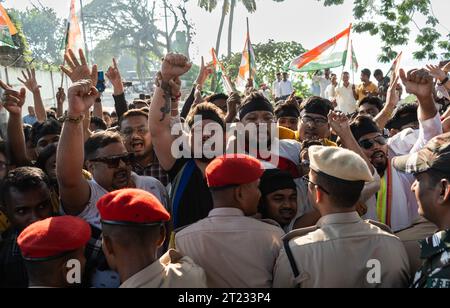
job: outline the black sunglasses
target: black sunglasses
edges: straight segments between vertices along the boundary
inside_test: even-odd
[[[386,139],[382,136],[381,135],[372,139],[368,139],[358,142],[361,147],[367,150],[371,149],[375,144],[376,143],[378,143],[380,145],[386,145],[387,143]]]
[[[324,192],[328,195],[330,195],[330,193],[325,189],[319,185],[314,183],[315,182],[310,181],[308,177],[307,176],[303,176],[302,179],[305,183],[308,183],[318,187],[318,188]]]
[[[99,158],[92,159],[89,161],[96,162],[105,163],[108,167],[109,168],[114,169],[119,167],[121,161],[122,161],[127,165],[129,165],[133,163],[135,159],[135,155],[132,153],[127,153],[127,154],[115,156]]]

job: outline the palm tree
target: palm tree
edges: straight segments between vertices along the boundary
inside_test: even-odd
[[[221,39],[222,34],[226,15],[227,15],[230,9],[230,4],[229,0],[223,0],[222,13],[220,24],[217,37],[216,44],[216,53],[219,54]],[[198,0],[198,5],[202,8],[209,12],[211,12],[215,9],[217,8],[218,2],[217,0]]]
[[[234,16],[234,11],[238,0],[231,0],[230,11],[229,21],[228,38],[228,57],[230,57],[232,52],[231,48],[232,44],[232,37],[233,33],[232,32],[233,28]],[[255,0],[239,0],[245,7],[249,13],[254,13],[257,9]],[[281,2],[285,0],[272,0],[276,2]]]

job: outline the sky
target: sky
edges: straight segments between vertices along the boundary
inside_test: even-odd
[[[241,52],[244,46],[246,27],[246,17],[249,17],[252,42],[257,43],[267,42],[270,38],[276,41],[296,41],[300,43],[307,49],[313,48],[342,31],[352,22],[354,22],[352,9],[353,5],[353,0],[346,0],[343,5],[328,7],[323,7],[323,1],[311,0],[286,0],[280,4],[270,0],[257,0],[257,13],[248,14],[242,4],[238,4],[235,15],[232,50],[236,52]],[[195,26],[196,35],[190,52],[193,61],[198,62],[202,55],[209,59],[209,51],[215,44],[221,13],[220,7],[211,14],[197,7],[197,0],[192,0],[188,7],[188,13]],[[368,34],[352,34],[353,44],[358,60],[361,69],[367,67],[373,70],[379,68],[386,71],[391,65],[377,63],[377,56],[380,52],[381,43],[379,39]],[[450,11],[450,0],[432,0],[435,16],[443,23],[437,29],[443,33],[449,33],[450,25],[450,19],[446,18],[446,13]],[[419,30],[412,29],[410,42],[407,46],[403,46],[396,51],[404,50],[402,66],[406,69],[423,66],[426,62],[418,62],[412,58],[412,52],[416,50],[414,40]],[[69,10],[70,0],[39,0],[44,5],[54,8],[60,17],[67,18]],[[8,8],[13,7],[20,10],[30,6],[32,2],[38,3],[38,0],[6,0],[4,6]],[[227,50],[228,25],[226,21],[222,38],[221,53]],[[92,0],[85,0],[82,2],[87,3]]]

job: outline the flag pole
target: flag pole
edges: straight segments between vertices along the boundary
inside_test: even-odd
[[[253,80],[252,77],[252,72],[251,61],[252,61],[251,57],[251,53],[250,36],[249,19],[247,16],[247,48],[249,63],[248,62],[249,68],[249,78]]]

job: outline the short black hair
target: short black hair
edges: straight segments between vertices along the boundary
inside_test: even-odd
[[[195,123],[195,116],[201,116],[203,120],[210,120],[215,122],[219,124],[225,132],[226,128],[224,117],[222,110],[215,105],[211,103],[201,103],[191,110],[187,117],[186,122],[191,129]]]
[[[323,116],[328,117],[329,112],[334,109],[332,103],[327,99],[321,97],[315,96],[313,96],[308,98],[303,102],[302,103],[300,109],[306,113],[318,114]]]
[[[399,106],[394,113],[392,117],[388,122],[386,126],[387,129],[401,129],[401,127],[407,124],[420,121],[418,119],[418,107],[419,107],[418,103],[407,103]]]
[[[380,132],[380,130],[378,126],[374,120],[369,116],[358,116],[351,122],[350,127],[351,130],[353,135],[357,142],[358,141],[359,141],[361,137],[370,133],[373,133]]]
[[[317,172],[313,171],[317,176],[316,180],[316,184],[321,187],[328,192],[329,199],[335,206],[345,208],[350,208],[356,205],[360,197],[365,184],[365,181],[349,181],[340,179],[329,175],[322,172]]]
[[[102,224],[103,235],[109,238],[116,243],[121,246],[135,246],[144,247],[148,246],[151,242],[159,238],[162,225],[158,226],[150,226],[146,227],[140,226],[112,225],[106,224]]]
[[[123,121],[128,118],[133,117],[141,116],[146,118],[147,120],[149,116],[147,112],[146,112],[142,109],[133,109],[128,111],[120,118],[119,123],[119,127],[121,127]]]
[[[445,179],[449,181],[450,181],[450,174],[441,171],[439,170],[431,169],[425,172],[425,173],[429,175],[430,179],[429,183],[430,187],[434,187],[434,186],[438,185],[441,180]]]
[[[369,104],[374,106],[380,111],[382,110],[384,106],[383,102],[380,98],[372,96],[370,97],[366,97],[363,99],[358,103],[358,107],[360,107],[365,104]]]
[[[380,69],[376,69],[374,72],[374,76],[384,75],[383,74],[383,73]]]
[[[105,130],[107,129],[107,125],[105,121],[102,119],[98,117],[91,117],[90,123],[95,125],[99,130]]]
[[[210,103],[214,103],[214,101],[219,100],[228,100],[229,96],[223,93],[218,93],[207,97],[205,100],[205,101]]]
[[[0,198],[1,204],[6,205],[7,203],[6,201],[9,196],[10,190],[12,187],[22,192],[25,192],[38,187],[43,183],[50,187],[49,179],[42,169],[31,167],[21,167],[15,169],[8,172],[1,185],[0,192]]]
[[[45,149],[41,152],[40,153],[36,161],[35,165],[38,169],[39,168],[45,172],[45,165],[48,159],[57,153],[57,145],[53,143],[43,148]]]
[[[103,113],[103,116],[111,116],[109,112],[105,111],[103,111],[102,115]]]
[[[50,135],[59,135],[61,134],[62,126],[60,122],[55,119],[49,118],[44,122],[42,123],[36,122],[33,126],[30,133],[30,137],[32,144],[33,147],[36,147],[39,140],[40,139],[45,136]]]
[[[369,77],[370,79],[371,75],[371,71],[368,69],[364,69],[360,72],[363,74]]]
[[[111,144],[118,143],[122,143],[122,139],[120,134],[113,132],[107,131],[103,131],[94,134],[86,141],[84,146],[85,156],[85,161],[89,160],[94,159],[97,151],[98,150]]]
[[[290,101],[281,101],[281,103],[278,103],[275,108],[274,113],[276,118],[279,119],[281,118],[283,114],[298,114],[298,118],[300,115],[300,108],[298,104],[298,103]]]

